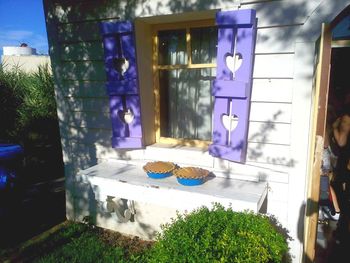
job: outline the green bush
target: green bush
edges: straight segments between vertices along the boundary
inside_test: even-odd
[[[287,232],[281,233],[282,228],[280,224],[275,225],[276,220],[263,215],[258,215],[251,212],[233,212],[232,209],[226,209],[220,205],[215,205],[213,209],[204,208],[204,207],[184,216],[180,215],[171,223],[163,226],[163,233],[159,235],[157,241],[148,254],[147,262],[235,262],[239,263],[248,262],[254,263],[265,262],[270,263],[285,262],[287,259],[288,247],[287,240],[288,236]]]
[[[19,123],[22,127],[26,127],[36,120],[55,119],[57,118],[55,97],[54,96],[54,84],[53,77],[47,64],[45,65],[39,66],[37,71],[26,75],[24,79],[24,82],[22,94],[22,105],[17,109],[19,116]]]
[[[52,75],[48,65],[39,66],[38,71],[31,73],[27,73],[15,66],[10,68],[4,64],[0,64],[0,120],[1,126],[0,137],[0,141],[5,141],[22,143],[23,136],[27,134],[28,130],[33,126],[41,126],[37,123],[53,120],[57,122],[56,105],[54,94],[54,84]]]
[[[19,117],[17,110],[21,105],[23,96],[22,92],[24,73],[15,68],[12,70],[5,70],[2,64],[0,67],[0,124],[2,128],[0,130],[0,141],[3,140],[4,141],[11,140],[14,136],[16,132],[14,131],[17,129],[16,125],[16,121]]]

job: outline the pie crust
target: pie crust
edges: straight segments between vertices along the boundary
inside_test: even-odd
[[[175,168],[175,164],[170,162],[167,162],[158,161],[154,162],[149,162],[145,165],[143,167],[144,171],[148,173],[168,173],[174,170]]]
[[[176,177],[190,179],[201,179],[206,177],[209,175],[209,171],[201,168],[195,167],[183,167],[185,168],[180,168],[174,171],[174,174]]]

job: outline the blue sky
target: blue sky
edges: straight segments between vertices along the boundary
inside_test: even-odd
[[[20,43],[25,42],[30,46],[37,49],[37,52],[47,54],[48,52],[48,47],[44,13],[43,6],[43,0],[0,0],[0,54],[2,54],[2,46],[19,46]]]

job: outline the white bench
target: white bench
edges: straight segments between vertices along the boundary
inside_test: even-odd
[[[233,210],[237,211],[250,210],[257,212],[261,211],[266,200],[268,187],[266,182],[256,182],[232,179],[228,179],[220,177],[212,177],[202,185],[198,186],[184,186],[179,184],[174,176],[162,179],[150,179],[143,170],[141,165],[136,165],[115,161],[108,161],[78,172],[79,181],[90,184],[97,199],[101,201],[106,200],[108,196],[116,197],[134,201],[148,203],[161,206],[174,208],[180,211],[189,211],[202,206],[206,206],[210,207],[215,201],[227,207],[231,206]]]

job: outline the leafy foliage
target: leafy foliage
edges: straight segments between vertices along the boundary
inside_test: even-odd
[[[148,248],[141,241],[132,243],[133,240],[127,237],[124,237],[116,232],[114,238],[122,243],[107,242],[104,230],[84,224],[67,221],[50,230],[26,242],[20,246],[19,250],[9,251],[2,254],[2,259],[5,259],[5,262],[12,262],[13,256],[10,255],[16,254],[16,262],[56,263],[81,263],[79,262],[89,263],[102,262],[100,263],[111,262],[127,263],[132,262],[143,262],[143,256],[144,250]],[[136,249],[137,244],[142,248]]]
[[[186,215],[178,215],[176,219],[171,223],[163,226],[163,233],[159,235],[158,239],[148,255],[148,262],[234,262],[241,263],[245,262],[264,263],[274,263],[286,261],[288,250],[288,245],[284,234],[280,233],[277,229],[281,229],[280,225],[274,227],[269,217],[262,215],[258,215],[251,212],[235,212],[230,209],[226,209],[220,205],[215,205],[213,209],[209,209],[204,207]]]
[[[20,66],[11,66],[3,62],[0,67],[0,143],[11,143],[20,144],[24,149],[25,169],[21,170],[25,176],[18,176],[23,184],[35,183],[44,180],[63,177],[64,173],[62,153],[59,129],[54,92],[54,83],[52,74],[48,65],[43,65],[37,68],[35,72],[30,73],[22,71]]]
[[[84,263],[107,262],[124,262],[124,254],[122,248],[109,246],[98,239],[98,237],[89,232],[85,232],[77,238],[70,240],[72,241],[63,245],[63,246],[49,254],[36,261],[36,262],[41,263],[57,263],[61,262],[63,263],[68,262],[75,263],[86,262]]]
[[[4,65],[1,65],[0,70],[0,121],[2,129],[0,129],[0,139],[5,140],[13,137],[13,133],[16,128],[15,122],[19,117],[17,110],[22,104],[22,92],[21,88],[23,85],[24,73],[15,68],[12,70],[8,71],[4,69]]]
[[[39,66],[38,71],[26,75],[24,80],[23,93],[22,97],[23,101],[22,105],[18,109],[19,118],[19,122],[22,127],[25,127],[30,124],[33,120],[44,119],[55,119],[57,115],[56,114],[56,104],[54,96],[54,83],[52,74],[50,72],[48,65]]]
[[[201,208],[189,214],[177,216],[172,223],[163,226],[163,233],[158,236],[158,240],[150,248],[150,244],[146,245],[140,241],[129,239],[121,235],[112,237],[113,233],[106,233],[101,229],[85,224],[67,222],[53,230],[43,234],[38,238],[26,242],[16,254],[19,260],[42,263],[65,262],[118,262],[122,263],[165,262],[219,262],[256,263],[265,262],[270,263],[287,262],[288,248],[287,241],[289,237],[285,229],[273,218],[248,212],[234,212],[230,209],[226,209],[219,205],[215,205],[213,209]]]
[[[21,70],[20,67],[16,66],[10,68],[3,64],[0,67],[0,122],[2,128],[0,132],[0,140],[21,143],[22,136],[27,133],[30,126],[39,121],[46,120],[57,120],[56,108],[56,104],[54,96],[54,84],[52,75],[48,65],[39,66],[38,71],[31,73],[27,73]]]

